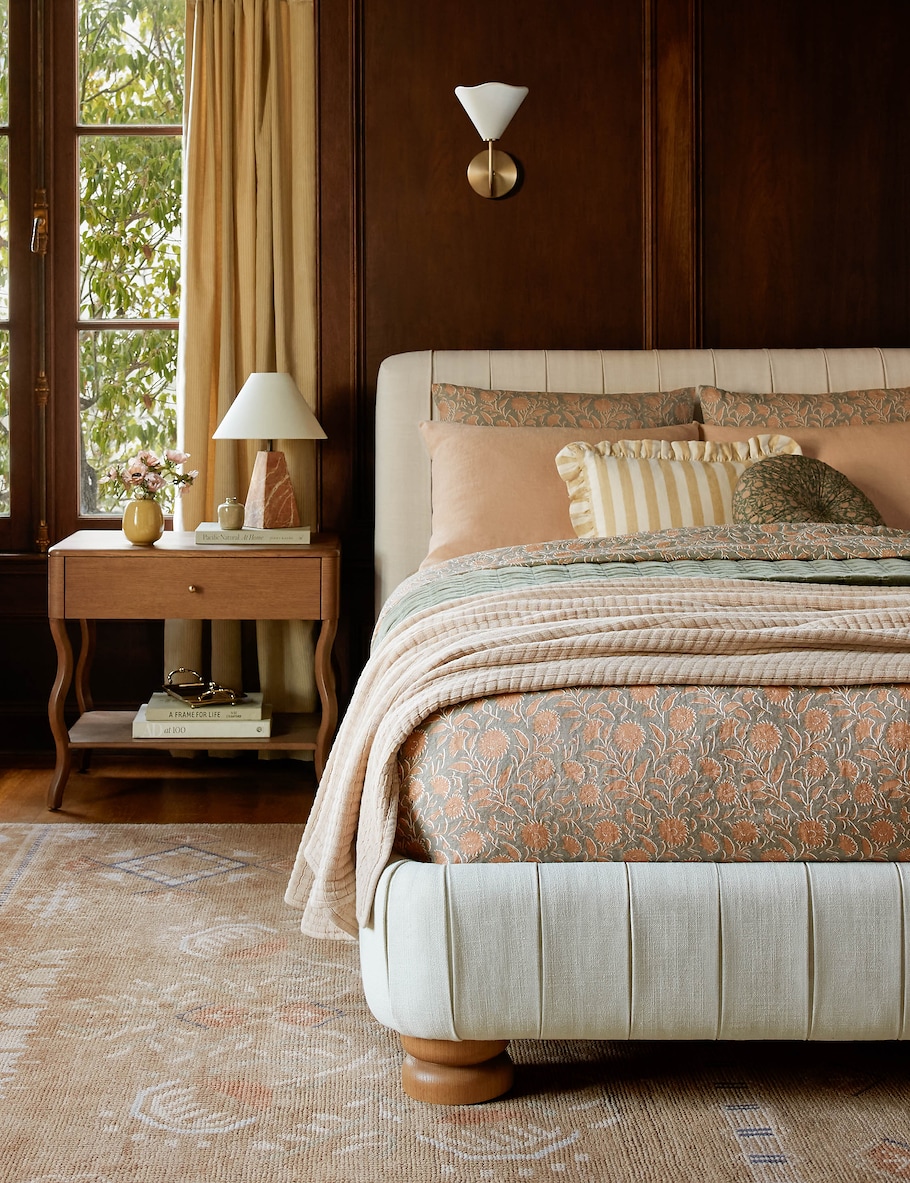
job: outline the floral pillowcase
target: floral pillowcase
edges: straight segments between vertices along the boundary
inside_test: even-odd
[[[431,388],[437,420],[480,426],[609,428],[627,431],[692,423],[694,417],[695,387],[683,388],[668,392],[624,393],[569,393],[492,390],[442,383],[437,383]]]
[[[697,389],[702,418],[706,424],[725,427],[758,427],[777,430],[801,426],[821,428],[862,424],[910,422],[910,388],[871,389],[812,394],[732,392],[709,386],[702,386]]]

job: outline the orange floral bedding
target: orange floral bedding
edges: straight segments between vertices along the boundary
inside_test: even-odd
[[[406,856],[423,861],[705,861],[908,860],[910,851],[910,684],[883,686],[819,687],[646,686],[575,689],[499,696],[456,705],[435,713],[416,729],[398,753],[400,789],[396,846]]]
[[[889,800],[895,840],[883,830],[843,828],[825,848],[828,857],[902,857],[904,775],[890,773],[901,764],[906,723],[900,700],[910,680],[910,533],[886,529],[778,524],[672,531],[614,540],[569,540],[465,556],[412,576],[388,599],[375,629],[372,650],[336,736],[288,885],[286,900],[302,910],[301,927],[314,937],[353,935],[369,920],[377,884],[396,844],[401,792],[399,760],[420,756],[420,728],[450,710],[476,714],[477,750],[484,760],[502,760],[489,778],[465,779],[467,804],[475,808],[515,790],[527,798],[526,836],[488,857],[601,856],[623,842],[640,857],[762,857],[822,856],[817,822],[826,827],[822,765],[837,766],[844,785],[829,796],[845,818],[860,817],[867,778],[875,800]],[[735,825],[774,815],[758,793],[772,791],[782,819],[791,811],[796,825],[750,844],[744,827],[731,854],[705,851],[700,835],[687,847],[685,813],[673,810],[684,787],[703,815],[716,814],[735,784],[739,807],[710,833],[721,852]],[[555,799],[568,785],[562,815],[599,805],[600,840],[582,831],[549,834]],[[418,778],[425,784],[466,760],[450,730],[435,763],[424,755]],[[788,769],[774,754],[812,740],[827,715],[832,720],[827,743]],[[633,817],[647,818],[662,785],[669,807],[648,833]],[[564,741],[574,730],[600,727],[573,759]],[[500,709],[526,716],[525,725],[496,726],[483,712]],[[693,721],[712,718],[733,731],[700,739]],[[515,775],[533,766],[520,746],[533,736],[540,765],[531,778]],[[615,815],[627,828],[611,846],[606,840]],[[496,730],[508,737],[511,727],[516,744],[498,754]],[[845,728],[859,737],[871,722],[874,730],[860,744],[838,733]],[[837,713],[853,695],[856,723]],[[838,844],[842,834],[860,847],[856,855]],[[815,687],[818,698],[804,701],[799,686]],[[499,824],[487,813],[487,830]]]
[[[485,698],[448,707],[423,720],[399,751],[397,767],[400,789],[395,848],[412,859],[441,862],[526,861],[713,861],[910,859],[910,682],[883,686],[644,686],[564,689]],[[695,560],[707,571],[733,578],[846,580],[849,565],[858,583],[870,580],[869,559],[882,563],[881,582],[905,582],[899,572],[907,534],[878,530],[848,533],[846,545],[840,527],[799,525],[661,532],[595,543],[599,552],[612,547],[605,576],[631,557],[640,572],[657,575],[656,558]],[[464,575],[537,563],[542,559],[504,550],[451,562],[447,570]],[[545,562],[573,567],[585,558],[575,541],[542,549]]]

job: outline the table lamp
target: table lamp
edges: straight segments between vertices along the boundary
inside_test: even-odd
[[[300,526],[300,517],[284,452],[272,450],[275,439],[325,439],[326,435],[290,374],[273,372],[257,372],[249,375],[213,435],[213,439],[266,439],[269,449],[257,452],[245,505],[244,528],[274,529]]]

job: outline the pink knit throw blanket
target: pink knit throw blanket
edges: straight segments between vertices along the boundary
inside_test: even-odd
[[[451,601],[410,618],[391,631],[371,656],[340,727],[300,847],[286,899],[303,910],[302,930],[313,937],[354,936],[369,919],[376,884],[391,854],[397,822],[397,751],[417,723],[446,705],[488,695],[578,686],[647,684],[846,685],[910,681],[910,589],[667,577],[656,579],[631,578],[592,590],[591,582],[497,592]]]

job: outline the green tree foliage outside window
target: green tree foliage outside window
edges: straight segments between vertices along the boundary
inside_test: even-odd
[[[148,130],[125,135],[128,128],[172,128],[182,123],[185,38],[185,0],[81,0],[79,7],[80,80],[79,121],[94,133],[80,135],[80,339],[81,505],[83,514],[119,512],[118,493],[100,480],[113,462],[145,448],[163,450],[176,444],[176,329],[141,323],[177,319],[179,307],[180,261],[181,138]],[[104,327],[109,320],[131,323]]]

